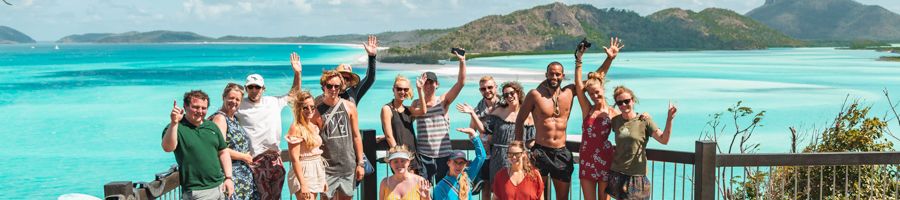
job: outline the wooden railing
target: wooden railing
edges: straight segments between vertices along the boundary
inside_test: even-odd
[[[717,189],[717,177],[722,178],[719,170],[725,167],[796,166],[837,166],[860,165],[900,165],[900,152],[874,152],[828,153],[774,154],[717,154],[715,141],[696,141],[694,152],[687,152],[651,149],[647,149],[648,165],[648,177],[653,184],[653,199],[702,199],[707,200],[716,199],[725,187],[720,181]],[[180,199],[180,192],[178,172],[170,170],[170,172],[158,174],[155,180],[148,183],[135,184],[129,181],[110,182],[104,186],[105,199],[148,199],[163,198]],[[387,150],[387,143],[377,141],[375,130],[363,130],[362,135],[365,155],[376,169],[376,174],[365,177],[357,194],[360,199],[377,199],[379,179],[384,177],[377,177],[380,163],[377,152]],[[473,145],[467,140],[452,140],[452,149],[473,150]],[[566,148],[573,152],[578,152],[580,147],[580,141],[567,141]],[[287,163],[290,159],[287,151],[282,151],[281,156]],[[573,184],[570,191],[580,191],[580,187]],[[570,200],[573,195],[580,195],[580,192],[570,192]],[[892,178],[897,179],[900,175],[893,173]],[[656,181],[657,177],[661,177],[661,181]],[[681,185],[680,190],[678,184],[680,179]],[[661,167],[657,167],[657,163],[661,163]],[[572,176],[577,178],[577,172]],[[691,172],[687,172],[689,167]],[[681,175],[679,180],[679,170]]]

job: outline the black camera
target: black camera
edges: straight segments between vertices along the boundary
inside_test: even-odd
[[[586,48],[591,48],[592,44],[585,39],[587,38],[584,38],[578,45],[578,47],[579,49],[583,47]]]
[[[460,48],[454,48],[456,47],[452,48],[451,49],[451,53],[459,54],[461,56],[465,56],[465,50]]]

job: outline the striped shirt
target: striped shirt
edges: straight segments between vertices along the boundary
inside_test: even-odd
[[[417,143],[418,152],[423,155],[433,158],[436,158],[448,156],[452,147],[451,146],[449,132],[450,125],[449,120],[446,116],[446,112],[443,107],[441,101],[437,104],[428,108],[426,113],[416,119]]]

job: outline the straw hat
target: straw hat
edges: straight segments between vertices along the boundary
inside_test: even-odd
[[[350,65],[346,64],[339,64],[341,65],[337,66],[335,70],[340,73],[341,73],[342,77],[349,75],[350,76],[350,80],[346,83],[347,87],[347,88],[354,87],[360,82],[360,77],[356,74],[352,72],[352,68]]]

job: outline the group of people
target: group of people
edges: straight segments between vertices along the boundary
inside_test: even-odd
[[[602,66],[582,80],[582,56],[590,45],[578,45],[575,55],[575,84],[562,86],[565,76],[562,63],[552,62],[547,67],[546,78],[537,88],[527,91],[516,81],[503,82],[498,88],[494,77],[486,76],[478,80],[482,98],[474,108],[466,103],[455,104],[455,109],[471,117],[469,127],[455,129],[468,137],[474,147],[474,159],[469,159],[465,151],[451,149],[449,111],[466,84],[466,57],[456,51],[452,52],[460,62],[456,81],[445,94],[436,94],[440,83],[435,72],[425,72],[413,82],[402,75],[396,77],[392,86],[393,98],[382,107],[380,116],[385,143],[390,147],[385,159],[393,173],[381,181],[378,198],[387,200],[426,199],[469,200],[474,192],[499,199],[545,199],[544,183],[552,181],[558,199],[566,199],[574,166],[573,154],[566,147],[566,130],[573,102],[578,99],[583,119],[579,177],[585,199],[649,199],[651,184],[646,177],[646,147],[650,137],[667,145],[677,108],[670,103],[665,128],[660,130],[647,113],[639,115],[634,111],[637,98],[631,89],[620,85],[613,90],[614,107],[610,106],[605,95],[606,74],[620,49],[624,47],[617,38],[612,38],[609,47],[604,47],[607,57]],[[374,170],[363,154],[363,147],[360,134],[358,104],[374,82],[377,39],[372,35],[363,46],[368,56],[368,68],[364,79],[353,73],[351,66],[343,64],[321,74],[320,83],[323,94],[317,97],[301,89],[302,66],[298,54],[292,53],[290,59],[294,74],[292,89],[283,96],[263,96],[266,86],[262,75],[250,74],[243,85],[229,82],[222,93],[222,107],[207,119],[209,96],[198,89],[184,94],[183,108],[173,105],[169,124],[163,131],[162,147],[167,152],[174,152],[179,168],[183,199],[279,199],[286,176],[290,192],[300,199],[352,199],[359,181]],[[294,118],[286,134],[282,137],[281,110],[290,105]],[[282,138],[287,142],[291,165],[286,171],[278,148]],[[615,147],[607,138],[614,132]]]

